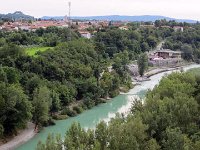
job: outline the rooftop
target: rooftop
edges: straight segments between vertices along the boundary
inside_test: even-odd
[[[183,52],[179,51],[175,51],[168,49],[162,49],[164,50],[159,50],[155,52],[160,52],[171,53],[175,53],[179,54]]]

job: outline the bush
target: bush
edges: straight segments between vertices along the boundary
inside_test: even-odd
[[[66,115],[55,115],[54,114],[53,119],[58,120],[64,120],[68,118],[68,116]]]
[[[73,109],[75,111],[79,114],[83,112],[83,108],[79,106],[74,106]]]
[[[68,115],[69,117],[73,117],[77,115],[76,111],[72,110],[71,109],[67,107],[68,108],[64,108],[61,113],[61,115]]]
[[[47,127],[48,126],[55,125],[55,121],[51,118],[49,118],[49,120],[43,123],[43,126]]]
[[[95,107],[95,103],[94,100],[93,100],[89,98],[85,98],[84,101],[85,106],[86,105],[88,109],[91,109],[94,105]]]
[[[119,91],[118,90],[114,90],[109,93],[109,94],[111,98],[113,98],[117,96],[118,94],[119,96]]]

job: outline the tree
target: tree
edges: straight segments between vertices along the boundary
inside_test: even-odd
[[[70,129],[66,132],[66,136],[64,141],[64,145],[65,149],[72,150],[83,149],[87,149],[87,144],[88,142],[87,137],[87,133],[81,128],[80,124],[74,123],[73,123]]]
[[[96,138],[100,144],[101,147],[100,150],[106,150],[108,139],[108,131],[107,126],[105,122],[102,122],[98,124],[96,129],[95,132]]]
[[[146,53],[142,53],[144,54],[139,55],[137,63],[138,64],[138,68],[140,76],[143,76],[145,71],[148,69],[148,57]]]
[[[62,150],[63,148],[63,143],[60,135],[56,136],[56,139],[55,136],[53,134],[49,134],[47,138],[46,142],[44,145],[40,140],[38,144],[37,143],[37,148],[35,149],[40,150]]]
[[[14,59],[18,57],[23,55],[24,54],[24,50],[20,47],[16,45],[12,44],[8,44],[4,45],[1,49],[0,47],[0,58],[5,58],[9,57]]]
[[[177,128],[173,129],[168,128],[167,130],[166,128],[166,138],[163,142],[164,150],[183,150],[184,148],[183,149],[184,143],[184,137],[180,130],[180,129]]]
[[[0,47],[4,46],[6,44],[6,40],[4,38],[0,38]]]
[[[20,75],[17,69],[10,67],[5,67],[3,68],[6,74],[7,78],[9,84],[14,84],[19,82],[20,76]]]
[[[37,88],[34,92],[33,97],[33,121],[35,124],[35,130],[38,126],[40,127],[46,123],[47,123],[47,122],[49,118],[48,116],[49,108],[50,107],[52,102],[51,103],[51,98],[49,89],[46,87],[41,87]]]
[[[182,56],[183,54],[183,58],[189,61],[189,60],[193,60],[193,50],[191,46],[186,44],[182,46],[181,47],[181,51],[183,52]]]
[[[141,46],[142,52],[146,52],[150,50],[148,43],[144,42],[141,44]]]
[[[26,127],[27,121],[29,121],[30,118],[31,120],[31,108],[32,110],[31,104],[28,100],[27,96],[24,93],[22,89],[19,85],[12,85],[1,83],[0,84],[0,125],[1,123],[0,130],[1,135],[3,131],[4,135],[9,134],[16,133],[17,131],[17,129],[22,129]]]
[[[147,38],[147,42],[149,46],[149,47],[154,48],[155,48],[158,42],[156,38],[152,36],[150,36]]]
[[[51,94],[52,104],[50,108],[50,112],[55,113],[53,112],[58,112],[60,110],[61,106],[60,99],[59,98],[59,94],[58,94],[54,91],[52,91]]]
[[[1,64],[0,66],[0,82],[4,82],[7,83],[8,82],[7,75],[2,66]]]
[[[2,124],[0,124],[0,139],[2,137],[4,132],[4,128]]]

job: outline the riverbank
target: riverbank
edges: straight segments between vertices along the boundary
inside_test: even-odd
[[[10,149],[8,150],[12,149],[10,150],[14,149],[20,145],[24,144],[26,142],[35,136],[37,133],[34,132],[34,125],[31,125],[29,124],[27,129],[26,129],[20,133],[20,134],[16,136],[8,142],[0,146],[0,149],[5,150]],[[79,103],[74,103],[68,107],[73,110],[74,107],[79,107],[79,105],[80,105],[84,102],[80,101]],[[126,114],[129,113],[125,111],[129,109],[130,109],[131,105],[130,105],[127,107],[121,108],[121,109],[120,113],[124,113]],[[148,73],[150,73],[153,71],[151,70],[152,71]],[[130,99],[133,100],[133,98]],[[155,70],[157,69],[153,69]],[[154,71],[156,72],[158,71]],[[77,115],[79,115],[78,113]]]
[[[138,82],[148,81],[151,79],[149,79],[150,77],[160,73],[170,71],[177,70],[181,70],[183,67],[188,66],[196,63],[188,63],[178,66],[172,67],[168,67],[154,68],[146,72],[143,77],[138,76],[134,77],[133,78],[137,85]]]
[[[137,85],[127,93],[125,94],[120,95],[108,101],[107,102],[94,107],[91,109],[87,110],[80,114],[74,117],[71,117],[65,120],[56,121],[56,125],[44,128],[40,133],[36,134],[33,138],[17,148],[15,149],[18,150],[35,150],[36,146],[39,141],[45,142],[48,135],[51,133],[55,135],[60,134],[62,138],[63,137],[65,136],[66,131],[70,128],[72,123],[77,122],[85,129],[93,129],[100,121],[104,121],[106,122],[110,121],[110,119],[115,117],[117,112],[118,113],[123,113],[128,114],[128,109],[130,112],[130,109],[134,100],[138,96],[141,98],[143,98],[148,90],[148,89],[152,89],[159,83],[163,76],[164,76],[173,72],[172,71],[170,71],[166,72],[160,73],[149,78],[152,80],[143,82],[142,81],[141,85]],[[200,67],[200,65],[190,65],[186,67],[183,67],[184,71],[192,68]]]
[[[37,139],[37,137],[45,132],[47,132],[46,130],[47,128],[46,128],[40,133],[36,134],[32,131],[34,130],[27,130],[23,132],[24,133],[17,136],[12,140],[5,144],[0,147],[1,150],[4,146],[4,150],[6,146],[7,149],[14,149],[19,146],[25,143],[30,140],[35,136],[36,138],[33,139]],[[55,131],[55,128],[64,128],[66,131],[66,124],[64,122],[69,122],[68,126],[69,125],[70,127],[70,122],[74,122],[75,118],[80,118],[81,116],[89,111],[89,112],[94,110],[95,108],[96,110],[96,106],[91,109],[84,112],[75,117],[71,117],[65,120],[59,121],[57,121],[55,126],[49,127],[48,128],[48,130]],[[122,113],[128,114],[129,110],[130,110],[131,106],[132,103],[135,98],[135,96],[130,96],[126,99],[128,99],[128,105],[123,105],[117,112]],[[109,114],[109,117],[114,115],[116,112],[114,112]],[[136,89],[139,87],[143,86],[144,87],[148,87],[143,85],[143,82],[141,86],[136,86]],[[88,119],[89,115],[88,117],[86,114],[87,118],[85,118],[86,123],[88,123]],[[64,124],[63,123],[62,127],[59,127],[60,122],[63,122]],[[110,103],[112,103],[111,99],[109,102],[108,100],[106,105]],[[159,74],[158,71],[160,70],[156,70],[156,72],[154,68],[154,71],[158,74]],[[102,115],[103,111],[101,110],[99,115]],[[114,109],[116,109],[116,107],[112,106],[110,106]],[[99,120],[97,121],[93,121],[93,123],[99,122]],[[134,88],[131,90],[135,89],[135,86]],[[152,73],[152,69],[151,72],[149,73]],[[99,116],[94,115],[97,117]],[[64,130],[60,131],[63,132],[63,131]],[[151,82],[153,81],[148,81]],[[126,94],[128,93],[123,93]],[[110,107],[109,110],[111,109]],[[110,119],[105,119],[108,120]],[[97,107],[99,107],[98,105]],[[29,136],[30,135],[32,136]],[[7,147],[8,146],[10,147]]]
[[[34,132],[34,124],[29,122],[26,129],[25,129],[11,140],[8,142],[0,146],[0,150],[13,150],[17,147],[26,142],[32,138],[36,135],[36,132]]]

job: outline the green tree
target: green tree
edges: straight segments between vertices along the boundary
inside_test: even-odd
[[[152,36],[150,36],[147,38],[147,42],[149,46],[149,47],[154,48],[155,48],[158,42],[156,38]]]
[[[52,104],[50,108],[50,112],[55,113],[53,112],[58,112],[61,108],[61,102],[60,104],[59,94],[58,94],[54,91],[52,91],[51,94]]]
[[[80,124],[75,123],[73,124],[72,124],[71,128],[67,131],[66,136],[64,141],[64,145],[65,149],[71,150],[82,149],[87,149],[87,144],[88,140],[87,139],[87,135],[85,131],[80,127]]]
[[[0,81],[3,82],[7,83],[8,82],[7,75],[2,66],[1,64],[0,66]]]
[[[63,145],[62,145],[63,143],[61,138],[60,135],[56,136],[56,139],[55,136],[53,134],[49,134],[47,138],[46,142],[44,145],[41,141],[37,144],[37,148],[35,149],[40,150],[62,150]]]
[[[166,128],[166,138],[163,142],[164,150],[183,150],[184,148],[183,149],[184,143],[184,136],[180,130],[180,129],[177,128],[173,129],[168,128],[167,130]]]
[[[138,68],[140,76],[143,76],[145,71],[148,69],[148,57],[146,53],[142,53],[144,54],[139,55],[137,63],[138,64]]]
[[[26,127],[27,121],[29,121],[30,118],[31,120],[31,104],[28,100],[27,96],[24,93],[22,89],[19,85],[10,85],[2,83],[0,83],[0,122],[2,126],[1,127],[1,132],[3,131],[5,135],[8,134],[16,133],[17,131],[17,129],[22,129]]]
[[[182,54],[184,59],[189,60],[193,60],[193,50],[191,46],[186,44],[181,47],[181,51],[184,53]]]
[[[33,98],[33,121],[35,124],[35,128],[40,127],[45,124],[46,124],[49,118],[48,116],[49,108],[50,107],[52,102],[49,89],[46,87],[40,87],[34,91]]]
[[[106,150],[107,145],[108,141],[108,131],[107,126],[105,122],[102,122],[98,124],[95,131],[96,138],[98,142],[99,142],[101,147],[100,150]]]

